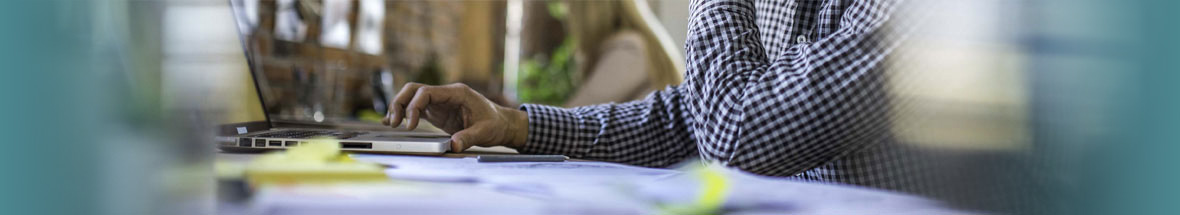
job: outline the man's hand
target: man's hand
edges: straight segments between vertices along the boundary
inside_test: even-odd
[[[528,132],[528,119],[526,113],[516,109],[503,107],[495,104],[467,86],[459,83],[441,86],[431,86],[415,83],[407,83],[389,105],[390,111],[382,122],[393,127],[399,126],[404,118],[408,120],[407,128],[411,130],[416,128],[421,117],[452,135],[451,142],[452,151],[460,152],[472,146],[505,146],[513,148],[524,147]]]

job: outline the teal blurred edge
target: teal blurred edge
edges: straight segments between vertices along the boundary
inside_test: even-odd
[[[1101,0],[1035,0],[1028,15],[1033,21],[1029,46],[1033,56],[1030,71],[1033,81],[1034,126],[1040,156],[1047,157],[1049,175],[1060,178],[1052,194],[1060,207],[1053,211],[1058,214],[1180,214],[1180,138],[1180,23],[1180,1],[1158,0],[1107,1]]]
[[[99,146],[89,138],[96,136],[93,132],[108,122],[102,122],[105,105],[94,101],[104,78],[96,70],[97,63],[90,25],[92,1],[56,0],[45,1],[31,0],[0,0],[0,62],[0,136],[0,190],[0,214],[96,214],[100,208],[97,197],[99,172],[96,167],[97,155],[93,153]]]
[[[1127,74],[1134,83],[1131,87],[1136,95],[1127,95],[1126,104],[1113,109],[1114,116],[1122,116],[1115,120],[1112,138],[1107,141],[1101,154],[1095,156],[1094,171],[1081,177],[1093,177],[1099,188],[1091,195],[1093,199],[1082,204],[1088,207],[1101,207],[1086,211],[1098,214],[1180,214],[1180,140],[1180,23],[1180,1],[1168,0],[1141,1],[1139,10],[1143,11],[1134,15],[1144,23],[1130,23],[1143,27],[1130,42],[1132,47],[1142,48],[1128,59],[1131,65],[1141,65],[1141,68],[1129,68]],[[1120,1],[1107,1],[1106,4],[1119,4]]]

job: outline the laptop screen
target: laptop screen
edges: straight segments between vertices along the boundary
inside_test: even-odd
[[[352,29],[346,17],[342,26],[326,17],[340,17],[339,12],[333,13],[333,8],[345,7],[350,9],[351,5],[305,5],[304,1],[280,1],[230,0],[254,81],[264,110],[270,121],[309,123],[332,123],[364,121],[377,123],[384,115],[392,77],[387,69],[382,69],[382,61],[379,56],[367,54],[351,39],[360,37],[364,29]],[[320,10],[315,11],[308,9],[313,7]],[[329,29],[321,32],[315,29]]]

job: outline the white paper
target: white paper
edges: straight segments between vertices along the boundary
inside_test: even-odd
[[[360,0],[359,7],[358,22],[356,40],[358,48],[361,52],[374,55],[379,55],[382,51],[382,39],[384,26],[385,12],[385,4],[384,0]]]
[[[348,19],[348,15],[351,10],[352,5],[352,1],[348,0],[323,0],[323,6],[322,29],[320,41],[321,45],[325,47],[330,47],[334,48],[347,49],[351,38],[351,28]]]
[[[392,166],[385,171],[400,187],[378,187],[370,189],[362,187],[302,188],[274,189],[258,198],[267,200],[258,202],[259,207],[270,212],[278,211],[311,214],[319,212],[330,212],[334,214],[381,214],[395,211],[399,214],[652,214],[654,206],[627,196],[625,183],[653,180],[680,173],[674,170],[647,168],[602,162],[524,162],[480,163],[474,158],[458,158],[364,154],[352,154],[352,159]]]
[[[303,22],[298,15],[297,9],[295,6],[295,0],[278,0],[276,4],[277,5],[275,21],[274,38],[281,40],[296,42],[304,41],[307,33],[307,26]]]
[[[728,194],[725,199],[724,207],[733,212],[750,211],[775,214],[910,214],[925,211],[950,211],[941,206],[939,202],[916,196],[893,192],[847,185],[827,184],[792,179],[758,176],[736,170],[716,167],[711,167],[723,172],[729,185]],[[702,187],[694,174],[684,174],[673,177],[637,184],[635,193],[641,200],[668,204],[687,204],[697,201],[699,191]]]
[[[417,179],[427,180],[434,179],[442,181],[475,181],[499,183],[521,182],[596,183],[623,180],[643,180],[656,179],[680,173],[674,170],[638,167],[604,162],[516,162],[480,163],[474,158],[453,158],[391,155],[369,155],[353,154],[353,159],[395,166],[385,172],[393,178],[410,180]]]
[[[426,214],[545,214],[542,201],[503,193],[476,185],[464,184],[434,184],[401,182],[392,184],[325,185],[281,186],[263,188],[254,196],[253,209],[255,214]]]
[[[419,179],[400,180],[388,185],[373,185],[270,188],[259,194],[255,201],[260,214],[313,214],[320,213],[343,214],[651,214],[660,212],[658,205],[675,205],[690,204],[698,199],[697,193],[701,188],[695,175],[674,170],[647,168],[602,162],[549,162],[479,163],[473,158],[455,158],[385,155],[353,154],[353,159],[395,166],[386,171],[394,178],[415,176]],[[730,185],[723,208],[730,214],[969,214],[941,206],[939,202],[911,195],[846,185],[824,184],[753,175],[739,171],[721,168]],[[455,178],[469,178],[475,181],[454,181]]]

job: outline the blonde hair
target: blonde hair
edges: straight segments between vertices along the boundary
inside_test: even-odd
[[[577,38],[579,51],[588,54],[591,65],[596,61],[597,49],[602,42],[615,33],[624,30],[631,30],[637,32],[644,41],[644,48],[647,52],[649,84],[658,90],[668,85],[677,85],[683,80],[684,66],[683,57],[673,44],[670,36],[656,18],[646,0],[570,0],[569,5],[569,12],[570,34]]]

